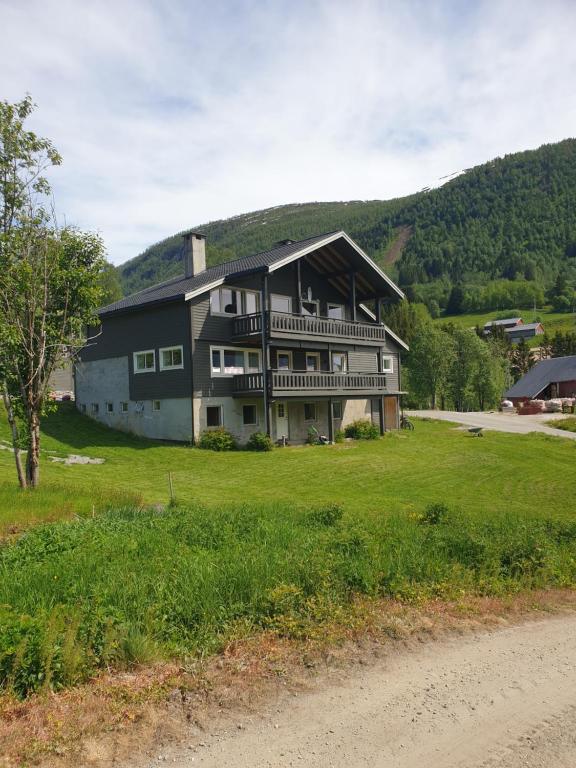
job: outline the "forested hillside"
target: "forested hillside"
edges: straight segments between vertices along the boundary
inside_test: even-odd
[[[569,140],[497,159],[469,170],[440,188],[389,201],[362,201],[296,204],[277,207],[203,225],[191,224],[208,235],[208,263],[213,264],[259,251],[284,238],[296,239],[335,229],[345,229],[375,259],[393,272],[403,286],[424,285],[440,281],[446,295],[452,283],[473,285],[496,279],[535,280],[551,285],[561,268],[570,281],[576,272],[576,139]],[[179,273],[181,269],[181,236],[176,235],[146,249],[144,253],[119,268],[124,290],[129,293]]]

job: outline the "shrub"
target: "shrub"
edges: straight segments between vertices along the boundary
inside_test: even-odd
[[[198,444],[200,448],[215,451],[228,451],[236,449],[236,441],[230,432],[222,427],[217,428],[204,431],[201,436]]]
[[[338,429],[335,433],[334,439],[335,443],[342,443],[344,442],[345,434],[343,430],[342,429]]]
[[[363,439],[370,440],[377,439],[380,435],[378,427],[368,420],[357,420],[346,426],[345,431],[345,436],[355,439]]]
[[[312,510],[309,515],[309,521],[314,525],[331,527],[336,525],[342,518],[343,514],[343,510],[341,506],[334,503]]]
[[[446,521],[449,511],[447,505],[441,502],[432,503],[427,506],[420,518],[420,523],[428,525],[437,525]]]
[[[266,433],[258,432],[254,432],[250,437],[246,444],[246,448],[247,450],[263,452],[272,451],[274,446],[271,438]]]

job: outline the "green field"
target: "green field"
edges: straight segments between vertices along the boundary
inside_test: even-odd
[[[231,639],[268,628],[290,637],[310,637],[335,617],[344,622],[354,594],[405,600],[440,598],[459,600],[474,594],[500,595],[536,587],[570,587],[576,582],[576,476],[573,471],[576,446],[572,441],[541,435],[490,433],[481,441],[447,423],[417,420],[415,432],[390,434],[377,441],[280,449],[264,455],[245,452],[218,454],[187,447],[154,444],[102,428],[66,405],[44,422],[44,452],[42,459],[43,487],[34,493],[17,491],[10,452],[0,451],[0,510],[5,542],[0,548],[0,688],[22,697],[35,690],[71,685],[89,678],[100,668],[120,668],[161,658],[215,652]],[[104,465],[66,465],[49,463],[49,456],[70,453],[106,458]],[[178,503],[168,506],[168,473],[172,472]],[[33,523],[61,516],[62,520],[15,533]],[[0,439],[7,439],[6,423],[1,422]]]
[[[576,313],[560,313],[551,311],[548,307],[537,309],[514,309],[502,311],[492,311],[483,313],[446,316],[439,318],[436,322],[441,324],[452,323],[459,327],[468,328],[483,327],[486,322],[499,318],[508,317],[522,317],[525,323],[541,321],[546,332],[551,337],[558,331],[565,332],[569,331],[576,332]],[[527,340],[530,346],[538,346],[542,337],[536,337]]]

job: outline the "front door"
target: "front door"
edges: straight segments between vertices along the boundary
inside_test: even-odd
[[[281,439],[282,437],[289,438],[288,406],[286,402],[278,402],[275,404],[276,416],[276,438]]]

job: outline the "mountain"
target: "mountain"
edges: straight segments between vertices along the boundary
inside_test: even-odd
[[[266,249],[279,239],[298,239],[336,229],[344,229],[379,263],[396,277],[403,286],[431,283],[440,279],[447,283],[462,282],[472,284],[500,278],[538,280],[551,283],[562,266],[571,277],[576,273],[576,139],[568,140],[499,158],[468,170],[439,188],[392,200],[329,202],[284,205],[192,227],[206,233],[208,240],[207,260],[210,265]],[[181,233],[157,243],[118,268],[123,290],[128,294],[181,273]]]

